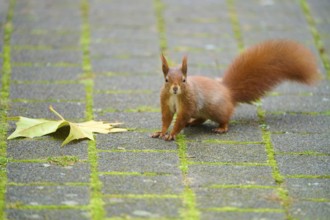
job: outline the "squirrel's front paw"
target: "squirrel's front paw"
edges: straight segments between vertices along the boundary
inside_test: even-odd
[[[164,135],[161,131],[159,131],[154,133],[150,136],[153,138],[164,138],[165,137],[165,133]]]
[[[166,135],[162,138],[166,141],[172,141],[176,139],[176,137],[177,136],[173,135],[168,134],[170,135]]]

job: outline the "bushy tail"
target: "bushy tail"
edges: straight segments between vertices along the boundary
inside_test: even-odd
[[[288,40],[269,40],[248,49],[238,56],[229,67],[226,72],[223,79],[223,83],[228,87],[231,92],[234,103],[249,103],[257,100],[263,96],[281,82],[286,80],[290,80],[310,85],[317,81],[320,77],[318,72],[315,58],[311,51],[306,48],[302,45],[296,42]]]

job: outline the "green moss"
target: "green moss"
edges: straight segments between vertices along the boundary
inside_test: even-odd
[[[94,116],[93,115],[93,95],[94,81],[92,80],[84,80],[86,95],[86,110],[85,112],[86,116],[86,120],[93,120]]]
[[[300,155],[315,156],[330,156],[330,154],[326,153],[322,153],[313,151],[304,151],[300,152],[277,152],[278,155]]]
[[[263,142],[265,142],[266,151],[268,159],[268,162],[272,169],[272,175],[278,187],[277,191],[280,202],[284,210],[287,219],[293,219],[289,211],[291,206],[292,200],[289,196],[288,191],[283,187],[284,185],[284,176],[280,173],[278,165],[275,156],[275,152],[271,139],[271,133],[268,129],[268,127],[265,121],[265,112],[262,108],[261,104],[257,106],[257,114],[259,118],[259,123],[262,130],[262,136]]]
[[[42,84],[46,85],[52,83],[50,84],[63,85],[77,84],[77,82],[72,80],[41,80],[27,81],[15,80],[11,80],[12,84],[17,84],[32,85],[39,84],[43,85]]]
[[[171,150],[163,149],[165,150],[151,149],[140,149],[142,150],[136,149],[128,149],[128,150],[124,148],[123,149],[119,149],[103,150],[98,150],[98,152],[125,152],[142,153],[174,153],[177,151],[175,150]]]
[[[182,219],[191,220],[200,219],[200,213],[198,209],[197,208],[196,201],[196,197],[194,191],[190,188],[189,183],[188,176],[187,178],[188,170],[188,164],[189,166],[187,155],[187,146],[185,138],[185,136],[181,134],[180,133],[177,137],[176,142],[178,146],[178,154],[180,161],[180,168],[183,175],[183,183],[185,188],[182,194],[182,198],[184,206],[184,208],[180,211],[181,217]]]
[[[16,202],[18,203],[11,203],[7,204],[7,208],[23,210],[61,210],[71,209],[82,210],[88,210],[88,207],[83,205],[25,205],[20,202]]]
[[[105,215],[104,204],[104,202],[102,198],[102,183],[99,178],[98,169],[98,161],[97,156],[96,143],[92,141],[89,141],[88,146],[88,159],[90,163],[91,176],[90,177],[91,197],[89,207],[90,205],[91,214],[93,219],[103,219]]]
[[[106,194],[102,196],[105,198],[124,198],[141,199],[173,199],[180,198],[180,196],[175,194]]]
[[[185,208],[182,210],[181,211],[181,215],[182,219],[191,220],[195,220],[200,219],[200,212],[197,208],[196,200],[196,196],[194,192],[190,187],[186,186],[183,193],[183,204]]]
[[[129,59],[133,56],[130,54],[118,54],[114,56],[114,58],[124,60]]]
[[[22,207],[24,205],[23,202],[19,201],[15,202],[14,202],[7,204],[6,203],[6,208],[9,209],[18,209]]]
[[[223,189],[276,189],[279,187],[277,186],[261,185],[223,185],[216,184],[208,186],[208,188]]]
[[[255,141],[256,142],[250,141],[244,141],[246,142],[240,141],[233,141],[227,140],[211,139],[205,139],[207,140],[203,140],[202,143],[220,144],[237,145],[241,145],[258,144],[264,144],[263,142],[259,142]]]
[[[208,208],[204,209],[205,211],[220,212],[243,212],[260,213],[281,213],[285,212],[281,209],[269,208],[247,208],[229,207],[216,207],[214,208]]]
[[[150,90],[96,90],[95,93],[98,94],[115,94],[113,95],[118,94],[150,94],[154,93]]]
[[[166,32],[166,28],[164,16],[164,12],[165,6],[162,1],[163,0],[153,0],[153,4],[156,16],[157,22],[157,27],[159,35],[160,43],[160,50],[164,53],[165,53],[168,47],[167,43]]]
[[[5,169],[5,168],[7,164],[10,160],[10,159],[1,155],[0,158],[0,167],[1,169]]]
[[[191,165],[200,165],[217,166],[225,166],[229,165],[234,166],[271,166],[267,163],[263,163],[249,162],[207,162],[203,161],[201,162],[189,161],[188,164]]]
[[[103,72],[97,74],[100,74],[98,75],[111,77],[116,76],[130,76],[133,74],[126,72],[114,72],[108,71],[110,72]]]
[[[279,187],[277,190],[278,196],[280,200],[281,205],[286,208],[285,209],[285,210],[289,219],[292,218],[289,214],[289,207],[291,207],[293,200],[289,195],[289,194],[288,190],[283,188],[284,187]]]
[[[301,179],[299,178],[310,179],[330,179],[330,175],[303,175],[298,174],[294,175],[285,175],[285,178],[294,178]]]
[[[239,21],[235,7],[235,5],[234,0],[227,0],[227,6],[229,11],[230,19],[232,25],[234,36],[237,42],[239,50],[242,51],[244,48],[244,43],[241,31],[241,29]]]
[[[318,50],[322,60],[324,66],[327,73],[327,78],[330,79],[330,60],[329,56],[326,52],[325,47],[324,49],[324,44],[319,33],[317,29],[316,23],[311,13],[310,8],[306,0],[300,0],[300,5],[305,15],[307,21],[309,25],[309,27],[314,39],[314,42]]]
[[[193,21],[191,22],[206,24],[213,23],[217,23],[219,22],[219,18],[215,17],[199,17],[191,19]]]
[[[60,166],[71,166],[77,163],[78,161],[79,163],[79,158],[75,156],[64,156],[60,157],[51,157],[47,158],[47,161],[48,163]]]
[[[152,172],[141,172],[143,173],[139,172],[120,172],[115,171],[111,172],[99,172],[99,175],[108,175],[125,176],[149,176],[170,175],[168,174],[164,174]]]
[[[121,112],[117,109],[113,108],[107,108],[105,109],[96,109],[95,112],[96,113],[99,115],[104,115],[106,113],[110,113]]]
[[[12,22],[14,14],[14,10],[16,2],[15,0],[9,0],[9,6],[7,16],[4,24],[3,41],[2,40],[3,45],[2,58],[3,58],[2,69],[0,95],[0,157],[0,219],[6,219],[5,208],[5,194],[6,190],[7,178],[6,166],[8,162],[7,153],[7,146],[6,141],[8,125],[7,122],[7,111],[9,108],[9,94],[10,90],[11,68],[11,38],[13,29]]]
[[[86,78],[80,82],[85,85],[86,97],[86,120],[93,120],[93,96],[94,84],[93,77],[91,60],[90,55],[90,37],[89,14],[89,5],[88,0],[81,0],[81,11],[82,19],[83,23],[81,33],[81,39],[80,41],[83,54],[83,64],[82,62],[83,73]],[[96,144],[94,141],[88,141],[88,160],[90,164],[90,198],[89,209],[91,213],[91,219],[104,219],[105,217],[104,202],[102,198],[102,183],[99,178],[98,169],[98,158]]]
[[[48,32],[48,30],[44,29],[33,29],[29,32],[33,35],[46,35]]]
[[[34,62],[12,62],[12,66],[17,67],[80,67],[80,64],[78,63],[64,62],[52,63]]]
[[[330,112],[329,111],[319,112],[301,112],[285,111],[275,111],[271,112],[268,112],[268,114],[277,115],[302,115],[313,116],[326,115],[324,116],[330,115]]]
[[[53,48],[51,46],[45,45],[13,45],[12,48],[14,50],[52,50]]]
[[[14,103],[47,103],[45,102],[54,103],[71,102],[76,103],[76,102],[80,103],[86,101],[82,99],[77,100],[77,99],[68,100],[56,99],[41,99],[43,100],[35,99],[22,99],[18,98],[16,99],[15,99],[10,100]]]
[[[186,155],[187,147],[184,135],[181,134],[177,136],[177,138],[176,142],[178,146],[178,155],[180,159],[180,168],[183,174],[186,175],[188,171],[188,160]]]
[[[281,93],[272,91],[270,93],[269,91],[266,95],[266,96],[270,96],[274,97],[281,96]]]
[[[7,185],[10,186],[89,186],[89,183],[85,182],[57,182],[36,182],[24,183],[8,182]]]
[[[326,198],[303,198],[300,200],[311,202],[319,202],[323,203],[324,202],[329,203],[330,201],[330,199]]]
[[[12,49],[15,50],[19,50],[17,51],[24,50],[38,51],[42,51],[53,50],[54,48],[54,47],[50,45],[12,45]],[[78,46],[65,46],[67,47],[62,47],[59,49],[63,50],[72,51],[76,50],[76,51],[81,49],[76,47]]]
[[[139,106],[133,109],[126,109],[125,112],[160,112],[160,108],[155,108],[151,106]]]
[[[66,155],[66,156],[55,157],[51,157],[40,159],[10,159],[10,162],[25,163],[47,163],[60,166],[69,166],[73,165],[78,162],[87,162],[84,160],[80,160],[78,157],[74,156],[70,156]]]

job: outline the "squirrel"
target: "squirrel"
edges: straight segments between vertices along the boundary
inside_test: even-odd
[[[251,103],[258,100],[280,83],[286,80],[293,81],[309,85],[314,84],[320,77],[317,68],[316,59],[310,50],[297,42],[290,40],[268,40],[249,48],[236,57],[225,72],[223,78],[217,80],[202,76],[187,76],[187,56],[184,56],[180,67],[174,68],[170,68],[163,54],[161,56],[162,66],[165,82],[161,91],[160,99],[161,105],[162,123],[162,127],[161,131],[155,132],[150,136],[154,138],[162,138],[167,141],[174,140],[179,132],[187,126],[195,126],[203,123],[209,119],[220,125],[212,131],[216,133],[224,133],[228,131],[228,124],[236,106],[240,103]],[[175,112],[177,116],[172,130],[168,135],[167,131],[171,123]]]

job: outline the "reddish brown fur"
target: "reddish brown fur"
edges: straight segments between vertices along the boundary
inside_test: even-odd
[[[206,77],[198,76],[187,77],[187,58],[184,56],[181,68],[169,68],[165,57],[161,55],[165,83],[161,91],[162,130],[153,134],[152,137],[161,137],[167,140],[173,140],[176,136],[185,126],[192,125],[198,125],[209,119],[219,123],[219,127],[213,130],[218,133],[227,132],[230,118],[234,110],[235,105],[239,102],[245,102],[249,103],[260,98],[268,91],[284,80],[291,80],[307,84],[313,84],[319,77],[317,71],[315,59],[311,52],[301,45],[292,41],[274,40],[264,42],[249,49],[236,58],[226,72],[223,80],[214,80]],[[174,113],[178,114],[173,128],[170,134],[166,133],[173,119]]]
[[[236,103],[241,102],[249,103],[255,101],[265,95],[266,92],[269,91],[284,80],[290,80],[311,85],[320,77],[317,71],[316,60],[312,53],[302,45],[296,42],[287,40],[270,40],[257,45],[248,49],[236,58],[227,70],[223,79],[223,83],[229,88],[232,94],[233,101]]]

